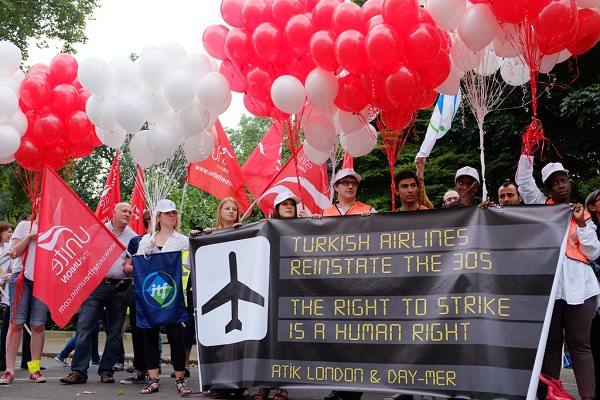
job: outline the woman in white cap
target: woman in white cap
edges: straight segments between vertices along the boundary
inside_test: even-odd
[[[140,242],[137,254],[147,254],[172,251],[185,251],[189,249],[189,238],[180,233],[180,227],[181,223],[179,214],[173,201],[166,199],[158,202],[155,208],[155,225],[153,233],[144,235]],[[182,395],[189,395],[192,391],[185,383],[185,348],[181,323],[166,326],[166,331],[171,351],[171,358],[174,370],[178,392]],[[144,329],[144,349],[149,378],[148,384],[140,390],[140,394],[148,394],[158,392],[160,387],[159,374],[159,361],[160,357],[159,344],[160,327]],[[133,273],[133,266],[129,258],[124,268],[124,272],[129,275]],[[184,263],[190,262],[185,258]]]
[[[279,194],[278,194],[274,201],[274,209],[271,215],[271,219],[285,219],[290,218],[305,217],[307,216],[306,212],[302,210],[298,212],[297,207],[300,202],[300,198],[296,196],[290,191],[285,191]]]

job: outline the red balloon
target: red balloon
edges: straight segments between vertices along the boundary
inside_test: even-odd
[[[220,60],[225,60],[227,57],[224,48],[225,44],[225,40],[229,32],[229,28],[222,25],[209,25],[205,30],[203,34],[202,40],[204,48],[209,55],[214,58]]]
[[[252,42],[253,48],[256,54],[261,60],[274,64],[281,64],[282,59],[281,58],[284,40],[283,39],[283,34],[276,24],[268,22],[258,25],[252,35]]]
[[[492,8],[497,19],[504,22],[513,24],[521,22],[525,17],[526,7],[527,3],[519,1],[511,0],[494,0],[493,4],[491,4]]]
[[[34,127],[33,134],[37,142],[44,145],[50,145],[64,138],[64,125],[62,120],[57,115],[50,113],[42,113],[35,122]]]
[[[33,110],[29,110],[24,113],[27,119],[28,124],[25,136],[28,136],[33,137],[33,129],[35,122],[38,118],[39,116],[37,111]]]
[[[82,158],[88,156],[94,149],[94,139],[97,138],[94,131],[90,130],[87,135],[85,135],[81,141],[77,143],[70,143],[68,147],[68,152],[72,158]]]
[[[20,97],[24,104],[31,109],[40,110],[47,105],[51,97],[51,87],[47,80],[42,76],[28,74],[21,83],[20,88]]]
[[[366,21],[377,15],[381,15],[382,11],[383,0],[368,0],[370,1],[366,1],[362,6],[362,10]]]
[[[345,2],[338,5],[335,9],[332,15],[332,26],[335,33],[339,35],[348,30],[354,30],[364,32],[365,26],[365,18],[361,7],[355,3],[351,2]]]
[[[349,72],[354,73],[363,73],[368,71],[371,67],[368,61],[365,44],[365,37],[361,32],[354,30],[346,30],[339,35],[335,43],[335,52],[336,58],[340,65]]]
[[[50,71],[50,67],[47,65],[43,63],[37,63],[30,67],[30,68],[28,71],[28,73],[30,73],[34,71],[39,71],[39,70],[47,72],[49,75]]]
[[[435,27],[429,24],[421,23],[413,26],[404,39],[404,50],[406,59],[408,64],[415,71],[427,65],[434,60],[440,50],[440,38]]]
[[[366,52],[370,62],[377,68],[381,70],[385,70],[397,64],[400,54],[403,54],[402,43],[396,31],[391,25],[381,24],[373,27],[366,36]]]
[[[600,39],[600,16],[596,11],[589,9],[579,9],[578,14],[579,28],[575,39],[571,42],[567,48],[569,52],[574,55],[580,55],[591,49]]]
[[[532,7],[532,24],[540,50],[544,54],[553,54],[566,48],[575,37],[578,29],[577,7],[574,1],[570,0],[551,0],[553,1],[533,2]]]
[[[303,6],[299,2],[298,0],[273,0],[271,7],[274,22],[283,29],[291,18],[296,15],[302,14],[303,10]]]
[[[384,22],[382,15],[376,15],[367,21],[365,25],[365,29],[367,33],[371,31],[374,27],[385,23]]]
[[[419,8],[419,12],[418,23],[427,23],[435,27],[436,25],[435,21],[433,19],[430,14],[427,10],[423,8]]]
[[[272,118],[279,121],[284,121],[289,119],[291,115],[280,110],[280,109],[273,105],[273,107],[269,115]]]
[[[43,160],[45,164],[54,170],[58,170],[64,167],[67,163],[69,159],[69,153],[67,149],[67,146],[63,143],[54,147],[49,147],[45,149],[42,153]]]
[[[83,111],[76,111],[69,116],[64,122],[64,128],[65,138],[67,143],[77,143],[82,141],[86,139],[90,132],[91,128],[91,123],[88,118],[86,113]]]
[[[334,103],[336,104],[341,103],[344,107],[344,109],[354,112],[360,112],[370,103],[370,95],[365,90],[358,75],[356,74],[349,74],[339,79],[339,88],[338,95]]]
[[[422,68],[419,75],[421,87],[424,89],[432,89],[436,88],[444,82],[450,73],[451,63],[449,55],[445,51],[440,51],[436,57],[436,59],[428,65]]]
[[[449,54],[451,50],[452,46],[452,40],[448,31],[444,30],[440,28],[437,28],[437,31],[440,38],[440,47],[442,51],[444,51]]]
[[[227,35],[225,39],[224,48],[226,58],[239,65],[247,64],[255,55],[252,46],[252,40],[249,31],[243,28],[233,28]]]
[[[244,28],[251,32],[259,25],[266,22],[270,22],[272,18],[271,10],[268,4],[263,0],[246,0],[242,8],[242,21]]]
[[[388,77],[385,84],[387,96],[395,107],[399,108],[403,107],[412,102],[413,99],[419,87],[419,77],[406,67],[402,66]]]
[[[228,60],[226,60],[221,63],[219,70],[220,73],[227,78],[231,90],[235,92],[242,93],[246,91],[247,87],[246,80],[246,76],[248,71],[248,67],[240,67],[239,65],[235,64]]]
[[[270,103],[261,101],[251,94],[251,93],[247,92],[244,94],[243,101],[245,106],[248,111],[255,116],[260,117],[266,117],[270,116],[270,114],[274,106]]]
[[[412,113],[401,110],[397,109],[399,110],[383,111],[380,112],[380,118],[382,122],[388,130],[399,131],[405,128],[411,122],[412,118]]]
[[[87,101],[91,95],[91,93],[82,88],[81,88],[77,90],[78,94],[79,101],[78,106],[78,110],[84,111],[85,113],[86,109],[86,105]]]
[[[308,54],[310,39],[316,30],[311,18],[306,15],[302,14],[291,17],[286,26],[284,32],[284,37],[287,44],[297,55],[302,56]]]
[[[381,110],[392,110],[397,107],[392,103],[388,97],[386,89],[386,82],[389,74],[383,71],[374,69],[370,73],[363,75],[362,80],[363,87],[371,97],[371,104]]]
[[[385,23],[389,24],[395,27],[400,34],[407,32],[418,22],[419,12],[419,5],[418,0],[383,0],[382,13]]]
[[[50,71],[53,81],[56,85],[61,84],[71,84],[76,79],[77,75],[78,67],[78,63],[72,55],[64,53],[60,53],[53,58],[50,64]]]
[[[426,109],[432,106],[436,102],[438,95],[438,93],[433,90],[426,90],[422,92],[422,99],[421,103],[419,107],[421,109]]]
[[[26,135],[21,138],[20,148],[15,152],[14,157],[17,164],[24,168],[28,170],[35,171],[39,171],[43,169],[44,165],[40,156],[39,146],[33,137]]]
[[[50,110],[55,114],[61,118],[65,118],[79,107],[79,96],[77,90],[70,84],[59,84],[53,88],[50,101]]]
[[[332,26],[332,16],[337,6],[343,3],[343,0],[320,0],[314,7],[312,13],[313,13],[312,18],[315,25],[317,29],[324,30],[329,30]]]
[[[244,0],[222,0],[220,8],[221,15],[224,21],[229,25],[233,27],[243,27],[242,18],[242,9],[244,4]]]
[[[311,38],[309,46],[310,53],[316,66],[327,71],[334,72],[340,67],[336,57],[334,43],[335,45],[336,36],[333,31],[325,31],[317,31]]]
[[[270,92],[272,84],[278,75],[272,67],[265,65],[257,65],[249,71],[246,78],[247,86],[247,92],[262,102],[267,103],[271,103],[271,99]]]
[[[313,61],[311,57],[307,55],[300,57],[296,56],[291,53],[287,53],[284,59],[284,75],[291,75],[299,79],[302,83],[304,85],[307,77],[310,72],[316,68],[316,66]]]
[[[307,12],[312,13],[313,10],[316,5],[320,0],[299,0],[300,3],[304,11]]]

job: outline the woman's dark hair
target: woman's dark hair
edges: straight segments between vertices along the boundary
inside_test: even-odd
[[[600,189],[596,189],[587,196],[585,203],[585,207],[587,211],[591,213],[592,219],[595,224],[598,225],[599,223],[596,213],[591,211],[589,207],[590,205],[594,205],[596,201],[600,195]]]
[[[281,202],[277,204],[276,205],[271,215],[271,219],[280,219],[281,217],[278,210],[279,207],[283,201],[290,200],[292,200],[294,203],[294,207],[296,212],[297,210],[297,204],[295,200],[290,198],[291,199],[286,199]],[[297,216],[295,211],[293,219],[294,218],[298,217]]]
[[[13,225],[9,223],[4,221],[0,221],[0,233],[2,233],[9,230],[10,229],[14,229]]]

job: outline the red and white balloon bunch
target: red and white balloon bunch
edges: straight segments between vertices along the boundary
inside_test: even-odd
[[[167,161],[183,143],[186,157],[189,162],[198,162],[209,156],[214,148],[214,137],[207,130],[213,126],[218,116],[230,106],[231,92],[226,78],[218,72],[216,63],[204,54],[188,54],[182,46],[176,43],[166,43],[161,46],[146,46],[136,61],[123,58],[113,60],[108,64],[98,58],[88,58],[82,61],[79,70],[79,78],[83,86],[92,93],[87,106],[88,117],[96,127],[99,141],[118,150],[124,144],[128,133],[133,135],[129,144],[130,153],[135,162],[143,168]]]
[[[223,61],[219,70],[228,78],[232,91],[244,93],[244,103],[251,114],[285,120],[292,114],[301,115],[307,142],[316,150],[328,154],[341,131],[348,137],[341,142],[343,146],[354,143],[354,133],[361,136],[354,155],[370,151],[376,143],[376,134],[366,123],[365,108],[374,108],[382,112],[384,123],[390,129],[403,129],[414,111],[430,106],[438,94],[433,90],[445,80],[450,70],[450,39],[448,33],[438,27],[427,11],[420,7],[418,0],[369,0],[362,8],[354,3],[341,0],[222,0],[221,13],[225,22],[232,27],[213,25],[207,28],[203,36],[204,47],[210,55]],[[339,119],[347,120],[346,128],[355,131],[344,131]],[[310,108],[305,106],[307,98],[312,102]],[[349,117],[344,112],[358,119],[358,124]]]

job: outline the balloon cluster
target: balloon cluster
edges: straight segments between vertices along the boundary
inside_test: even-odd
[[[0,164],[6,164],[14,161],[14,154],[20,146],[21,138],[25,133],[27,129],[27,119],[19,106],[19,86],[24,77],[23,72],[19,69],[22,60],[20,50],[12,43],[5,41],[0,41]]]
[[[91,124],[85,112],[85,108],[89,93],[85,91],[77,81],[78,64],[72,55],[61,53],[54,57],[49,66],[45,64],[34,64],[20,84],[20,105],[28,121],[28,128],[14,157],[19,165],[29,170],[36,171],[42,170],[46,165],[55,170],[65,166],[70,157],[81,158],[90,154],[94,149],[96,138]]]
[[[380,110],[388,129],[401,129],[409,123],[412,112],[432,105],[437,95],[434,89],[445,80],[450,70],[450,36],[438,27],[427,11],[420,7],[418,0],[370,0],[361,7],[354,3],[341,0],[221,0],[221,15],[230,28],[223,25],[211,25],[203,34],[204,47],[210,55],[223,61],[219,70],[228,78],[232,91],[243,93],[245,106],[254,115],[286,120],[292,114],[301,114],[306,141],[318,154],[308,153],[326,158],[333,145],[337,134],[342,131],[341,144],[357,156],[369,152],[376,143],[376,133],[367,124],[367,108]],[[340,119],[347,122],[345,129],[339,125]],[[305,107],[307,97],[312,105]]]
[[[207,130],[215,124],[217,117],[229,107],[231,100],[231,92],[226,78],[218,72],[216,62],[203,54],[187,54],[184,48],[176,43],[166,43],[161,46],[146,46],[136,61],[123,58],[114,59],[109,64],[97,58],[87,58],[81,62],[78,73],[82,86],[92,93],[87,105],[87,114],[94,125],[99,139],[103,144],[116,149],[122,148],[128,133],[133,135],[129,143],[130,154],[136,163],[143,168],[167,161],[183,143],[186,159],[190,162],[198,162],[208,157],[214,148],[214,136]]]

